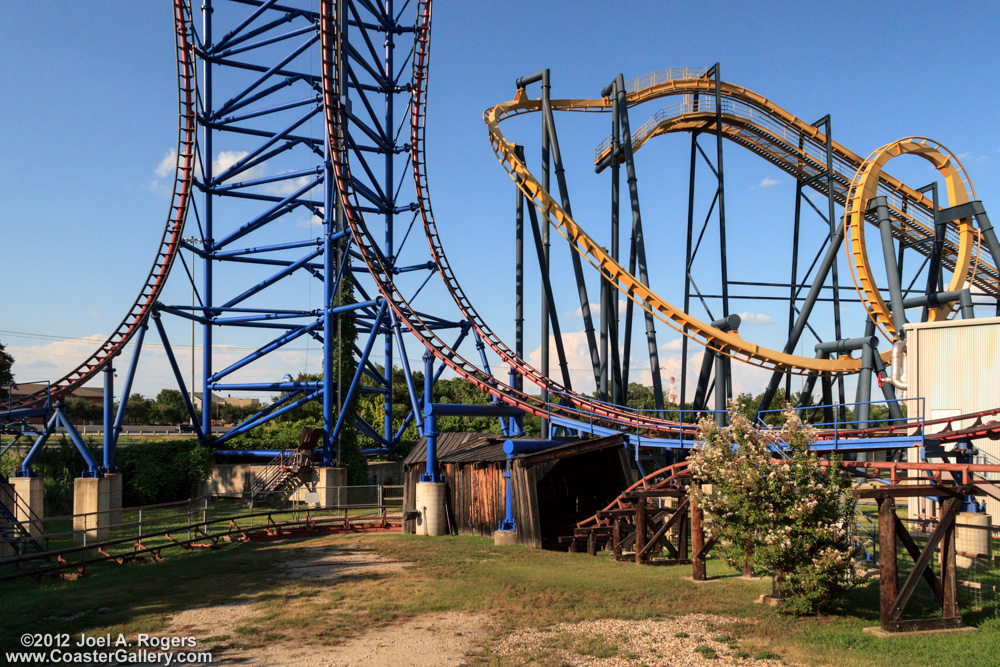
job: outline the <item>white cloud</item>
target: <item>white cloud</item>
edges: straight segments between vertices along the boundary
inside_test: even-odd
[[[157,166],[154,171],[158,178],[165,178],[171,175],[175,169],[177,157],[177,152],[175,148],[170,148],[165,156]]]
[[[563,332],[562,338],[573,388],[577,392],[589,393],[594,391],[596,387],[592,370],[590,350],[585,330],[576,332]],[[554,336],[550,336],[549,351],[550,377],[561,383],[562,379]],[[541,366],[541,345],[529,354],[528,359],[530,364],[536,368]]]
[[[600,303],[590,302],[591,317],[596,321],[600,318]],[[582,307],[578,307],[574,310],[565,312],[563,316],[571,319],[583,317]],[[628,302],[626,298],[620,296],[618,303],[620,316],[624,317]],[[643,310],[640,306],[634,304],[634,312],[638,313]]]
[[[777,321],[772,317],[765,314],[755,313],[748,311],[739,313],[741,320],[741,326],[760,326],[769,325],[774,323]]]
[[[659,346],[659,351],[663,353],[678,351],[682,351],[683,342],[684,338],[678,338],[664,343]]]
[[[771,177],[766,177],[759,183],[759,187],[764,188],[771,187],[779,184],[780,182],[779,180]]]

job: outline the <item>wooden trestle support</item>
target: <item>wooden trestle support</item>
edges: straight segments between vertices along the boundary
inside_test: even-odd
[[[856,490],[855,495],[860,498],[874,498],[878,505],[878,549],[880,600],[880,626],[883,631],[896,632],[960,628],[963,624],[957,605],[956,538],[956,519],[964,498],[973,491],[973,487],[938,484],[923,484],[911,486],[890,486]],[[933,497],[941,499],[941,509],[938,522],[921,551],[896,513],[896,497]],[[942,608],[942,617],[900,620],[921,579],[927,582]],[[898,578],[897,539],[913,560],[914,566],[900,588]],[[939,549],[941,577],[936,576],[931,566],[933,557]]]
[[[994,495],[999,489],[985,478],[985,474],[1000,472],[1000,465],[855,462],[838,462],[853,475],[875,479],[885,485],[854,489],[855,498],[875,499],[878,505],[878,548],[880,599],[880,628],[888,632],[948,629],[963,627],[957,601],[956,540],[956,518],[966,497],[977,489]],[[689,494],[691,481],[685,462],[661,470],[632,485],[607,507],[577,524],[572,535],[559,538],[573,552],[584,546],[588,554],[595,556],[600,549],[612,551],[617,561],[633,561],[638,565],[692,565],[692,580],[706,581],[706,560],[715,543],[715,538],[706,539],[702,510]],[[896,498],[933,497],[941,502],[939,521],[921,550],[896,513]],[[925,580],[943,609],[940,618],[901,619],[921,579]],[[914,566],[900,587],[899,583],[897,540],[912,559]],[[941,576],[937,576],[930,565],[938,551]]]
[[[606,508],[578,523],[572,536],[561,537],[560,542],[567,544],[572,553],[585,546],[588,555],[594,555],[601,549],[612,551],[616,560],[634,562],[639,565],[693,565],[693,579],[706,580],[705,560],[714,543],[714,539],[706,540],[702,520],[702,511],[689,495],[689,476],[686,462],[663,469],[631,486]]]

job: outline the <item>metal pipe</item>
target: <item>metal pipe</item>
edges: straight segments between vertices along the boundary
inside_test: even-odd
[[[792,354],[805,328],[812,310],[819,296],[828,275],[838,256],[845,235],[845,223],[843,220],[832,238],[812,284],[800,310],[794,326],[783,349],[784,354]],[[781,378],[783,371],[779,369],[774,371],[762,396],[758,412],[769,408]]]
[[[43,432],[38,437],[22,460],[18,476],[28,477],[35,476],[31,470],[31,463],[44,446],[50,436],[54,431],[58,423],[58,414],[53,414],[45,425]]]
[[[903,304],[905,308],[934,305],[932,306],[938,306],[958,300],[960,304],[960,311],[963,319],[970,319],[974,318],[974,308],[970,289],[966,289],[932,293],[904,299]]]
[[[842,353],[862,349],[867,345],[874,347],[878,342],[877,337],[873,335],[861,337],[846,339],[835,341],[822,342],[815,345],[815,351],[829,354],[836,353]]]
[[[158,312],[154,309],[152,316],[169,363],[173,372],[191,421],[195,428],[196,434],[199,440],[204,440],[211,431],[211,422],[209,414],[208,430],[203,430],[205,426],[198,426],[195,409],[191,399],[191,395],[187,392],[182,373],[166,334]],[[210,407],[210,400],[207,393],[203,393],[202,401],[203,419],[201,423],[205,424],[204,415]],[[203,386],[210,393],[207,381]]]
[[[411,409],[414,414],[419,414],[419,409],[416,391],[401,329],[401,324],[394,311],[390,311],[390,315],[402,366],[405,380],[411,404]],[[418,436],[422,436],[423,424],[418,422]]]
[[[876,196],[869,201],[868,210],[875,212],[880,232],[885,267],[890,298],[893,323],[897,337],[905,336],[905,326],[906,322],[901,283],[893,241],[891,223],[886,196]]]
[[[436,417],[433,411],[434,355],[428,350],[423,354],[424,368],[424,435],[426,443],[426,460],[425,473],[420,477],[421,482],[439,482],[440,478],[437,471],[436,441],[438,433],[436,427]]]
[[[103,470],[109,472],[113,471],[113,462],[115,435],[113,419],[114,385],[115,370],[112,366],[114,358],[103,369],[103,452]]]
[[[555,170],[562,208],[572,218],[572,210],[565,173],[551,106],[549,75],[549,69],[544,70],[542,90],[542,106],[543,122],[548,138],[552,161]],[[587,338],[593,372],[596,384],[600,383],[600,354],[595,333],[580,254],[574,248],[569,248],[581,309],[585,333]]]
[[[60,424],[66,429],[68,435],[87,464],[89,476],[93,476],[99,474],[99,467],[95,458],[79,434],[72,422],[66,414],[61,404],[56,410],[55,417]]]
[[[263,458],[273,458],[280,455],[289,456],[293,456],[297,451],[293,449],[275,450],[220,450],[215,450],[215,455],[223,457],[240,457]]]
[[[213,365],[213,336],[211,319],[215,314],[211,309],[213,302],[214,263],[211,257],[217,248],[214,237],[214,199],[209,186],[213,180],[214,140],[214,128],[209,124],[205,124],[203,138],[203,155],[207,156],[202,166],[204,189],[204,224],[202,244],[203,256],[203,280],[202,303],[205,320],[202,326],[203,343],[202,348],[202,424],[198,433],[199,439],[203,439],[207,433],[211,433],[211,396],[210,381]],[[203,104],[203,113],[206,118],[213,117],[213,75],[211,58],[202,58],[204,87],[201,93]],[[205,0],[202,5],[203,31],[203,42],[206,51],[212,51],[213,37],[212,29],[214,8],[211,0]]]
[[[515,212],[515,354],[520,358],[524,358],[524,260],[523,256],[524,240],[524,192],[516,185]],[[523,379],[520,374],[514,372],[512,367],[511,386],[518,391],[523,390]],[[515,154],[520,161],[525,162],[524,146],[516,145]]]
[[[869,426],[872,375],[874,368],[873,358],[878,345],[878,338],[875,334],[875,323],[867,317],[865,333],[869,341],[862,344],[861,365],[858,376],[856,394],[857,412],[855,419],[858,428],[865,429]]]
[[[886,400],[890,415],[891,420],[902,420],[904,417],[896,395],[895,388],[887,379],[887,375],[885,372],[885,365],[879,354],[873,354],[874,371],[879,379],[879,385],[883,395]]]
[[[545,237],[540,234],[540,226],[534,206],[527,206],[532,232],[541,271],[541,276],[543,300],[543,316],[548,317],[551,322],[553,335],[555,339],[557,355],[564,386],[568,389],[572,388],[571,378],[565,353],[558,316],[554,308],[549,307],[554,301],[550,278],[548,271],[548,258],[543,250],[545,246]],[[543,330],[546,334],[541,343],[543,374],[548,378],[548,329],[549,321],[546,321]],[[543,388],[543,401],[548,402],[548,390]],[[546,223],[541,229],[547,231],[549,227]]]
[[[625,88],[624,77],[620,72],[616,78],[615,83],[625,158],[627,179],[632,217],[632,237],[635,243],[638,277],[642,285],[649,286],[648,268],[639,200],[631,132]],[[643,310],[655,405],[657,410],[665,409],[654,321],[652,313]],[[721,171],[722,153],[720,144],[718,156],[720,175],[720,197],[722,188]],[[724,245],[724,211],[720,208],[720,219],[723,226],[722,241]],[[617,235],[615,236],[613,250],[614,257],[617,262]],[[729,295],[726,286],[725,268],[723,266],[724,294]],[[618,315],[616,298],[614,312],[616,324]],[[725,262],[725,250],[723,250],[723,262]]]
[[[892,370],[889,382],[896,388],[905,392],[907,389],[907,376],[905,368],[906,343],[904,339],[897,339],[893,344],[892,348],[891,363]]]

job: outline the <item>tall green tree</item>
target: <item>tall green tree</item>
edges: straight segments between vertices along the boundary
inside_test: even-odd
[[[179,390],[165,388],[160,391],[155,400],[153,407],[153,415],[156,422],[160,424],[178,424],[188,420],[188,415],[183,396]]]
[[[12,371],[12,367],[14,360],[13,356],[6,351],[4,345],[0,342],[0,398],[6,398],[8,394],[5,385],[13,384],[14,378]]]

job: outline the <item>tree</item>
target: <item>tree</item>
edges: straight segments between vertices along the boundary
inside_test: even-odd
[[[161,390],[157,396],[153,405],[153,416],[155,421],[160,424],[179,424],[186,421],[189,417],[183,396],[179,390],[166,388]]]
[[[67,415],[72,420],[79,423],[98,422],[103,421],[103,405],[93,403],[83,398],[71,395],[66,398],[65,403],[65,410]]]
[[[856,503],[850,494],[850,477],[833,461],[824,466],[810,446],[816,432],[789,408],[784,412],[784,425],[780,431],[760,431],[731,403],[729,427],[722,428],[707,418],[699,422],[699,441],[691,458],[692,496],[712,518],[708,532],[718,540],[716,549],[730,565],[773,574],[776,589],[790,596],[785,609],[798,613],[812,613],[830,605],[851,585],[851,561],[854,554],[854,527]]]
[[[153,401],[138,393],[132,393],[128,398],[126,404],[124,418],[124,422],[128,424],[136,424],[143,425],[152,423],[153,419],[154,406]]]
[[[9,395],[5,385],[13,384],[14,378],[11,368],[14,362],[13,356],[6,351],[4,345],[0,342],[0,398],[5,398]]]

